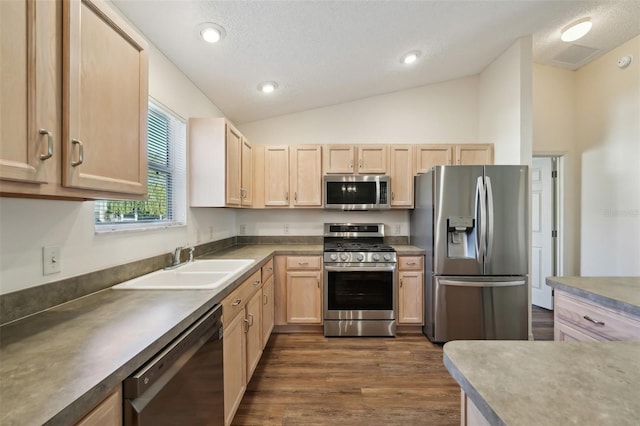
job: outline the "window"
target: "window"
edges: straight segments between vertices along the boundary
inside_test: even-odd
[[[94,206],[96,232],[132,229],[154,228],[185,224],[186,210],[186,125],[182,119],[150,99],[149,103],[147,152],[148,158],[148,199],[141,201],[119,200],[96,200]]]

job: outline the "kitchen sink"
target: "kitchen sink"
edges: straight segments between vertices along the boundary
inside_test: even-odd
[[[184,265],[177,268],[177,271],[184,272],[229,272],[233,273],[241,270],[255,262],[251,259],[204,259],[202,260],[196,260],[192,262],[189,262]]]
[[[189,290],[200,289],[204,290],[215,289],[227,284],[255,260],[248,259],[209,259],[190,262],[171,270],[159,270],[113,286],[112,289],[123,290]]]

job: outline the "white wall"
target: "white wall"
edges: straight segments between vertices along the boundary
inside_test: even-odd
[[[351,102],[239,125],[239,129],[252,143],[266,145],[314,143],[323,144],[343,143],[347,144],[380,143],[472,143],[477,142],[477,76],[473,76],[445,82],[368,98]]]
[[[520,39],[495,60],[479,75],[479,110],[478,140],[490,143],[494,143],[496,164],[531,164],[532,144],[532,76],[531,72],[532,56],[532,41],[530,36]]]
[[[576,76],[576,111],[577,115],[576,138],[581,164],[581,275],[606,276],[640,276],[640,35],[577,71]],[[635,60],[625,69],[619,69],[617,63],[619,58],[630,53]]]
[[[567,276],[578,275],[580,259],[579,193],[580,183],[579,170],[577,166],[578,156],[576,147],[575,80],[575,73],[569,70],[543,65],[533,64],[533,155],[561,156],[563,170],[562,175],[563,185],[560,189],[562,195],[563,211],[560,227],[563,245],[562,251],[563,255],[562,274]]]
[[[170,229],[99,234],[94,233],[93,216],[93,202],[79,202],[0,198],[0,295],[18,290],[169,252],[178,245],[202,243],[235,235],[235,214],[233,210],[215,209],[188,209],[187,226]],[[220,110],[203,95],[182,73],[155,48],[151,46],[149,58],[149,94],[164,105],[182,117],[199,116],[222,116]],[[62,273],[42,276],[42,246],[60,246],[62,250]]]

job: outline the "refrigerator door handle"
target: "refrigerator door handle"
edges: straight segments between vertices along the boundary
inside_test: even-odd
[[[477,179],[476,192],[476,199],[479,200],[480,208],[476,212],[476,224],[479,224],[479,232],[476,232],[476,259],[479,263],[483,262],[486,234],[485,236],[486,228],[486,199],[485,188],[483,182],[483,177],[479,176]],[[478,221],[478,216],[480,217],[480,221]]]
[[[494,207],[491,181],[490,177],[486,176],[485,179],[486,183],[487,203],[486,207],[487,219],[487,237],[486,258],[486,262],[490,262],[492,254],[493,243],[494,235]]]
[[[437,282],[442,285],[452,286],[467,287],[502,287],[522,285],[526,284],[525,280],[499,281],[463,281],[455,280],[441,279]]]

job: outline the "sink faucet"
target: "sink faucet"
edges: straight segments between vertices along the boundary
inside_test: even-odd
[[[181,253],[183,248],[182,246],[178,246],[174,251],[172,257],[172,262],[171,267],[176,267],[180,265],[181,263]]]

